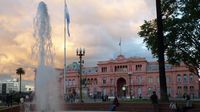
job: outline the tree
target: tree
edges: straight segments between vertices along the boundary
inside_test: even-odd
[[[178,65],[182,62],[187,65],[191,72],[195,73],[193,74],[198,74],[198,69],[200,69],[200,15],[200,0],[162,0],[161,2],[162,16],[163,25],[164,43],[164,51],[168,62],[174,65]],[[157,19],[153,19],[148,21],[145,20],[143,25],[139,27],[142,29],[138,33],[139,35],[144,38],[144,42],[146,43],[147,48],[151,50],[154,57],[158,57],[158,47],[157,45],[158,41],[156,37],[157,31]]]
[[[16,74],[20,75],[20,91],[19,91],[21,95],[21,75],[25,74],[25,72],[23,68],[19,68],[17,69],[16,70]]]
[[[164,43],[163,30],[162,17],[161,6],[161,2],[160,0],[156,0],[156,4],[157,20],[157,38],[158,44],[157,42],[158,52],[158,57],[159,67],[159,71],[160,87],[160,91],[161,101],[168,101],[169,99],[168,100],[167,89],[166,79],[165,70],[165,65],[164,50]]]

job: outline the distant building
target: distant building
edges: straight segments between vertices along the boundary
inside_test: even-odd
[[[14,80],[0,81],[0,94],[4,94],[9,93],[13,91],[19,91],[19,82],[18,81],[14,79]]]
[[[8,80],[0,81],[0,94],[4,93],[3,94],[9,93],[13,91],[14,91],[18,92],[19,90],[19,81],[16,79],[11,79],[13,80]],[[21,91],[24,92],[33,91],[34,89],[34,87],[33,86],[24,84],[22,80]]]
[[[115,59],[104,61],[99,61],[96,67],[83,67],[82,75],[83,81],[82,88],[83,86],[83,93],[89,96],[97,95],[99,96],[103,95],[124,97],[124,96],[128,97],[132,96],[136,98],[140,97],[140,96],[148,98],[152,93],[152,91],[156,91],[159,96],[160,91],[159,78],[159,67],[157,62],[149,62],[144,58],[138,57],[134,57],[126,58],[122,55],[120,55]],[[174,98],[181,97],[185,94],[189,95],[193,98],[199,97],[199,77],[190,72],[186,65],[182,64],[179,66],[174,66],[167,63],[165,65],[166,73],[167,91],[169,96]],[[79,64],[75,62],[67,66],[67,75],[65,83],[66,85],[66,90],[69,95],[74,89],[79,95],[79,83],[80,85],[79,76]],[[63,81],[61,81],[61,85],[63,85]],[[60,73],[63,75],[63,72]],[[62,89],[63,92],[63,86]],[[59,79],[62,80],[64,79]]]

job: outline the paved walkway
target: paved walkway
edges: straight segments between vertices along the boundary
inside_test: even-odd
[[[83,111],[87,111],[96,112],[92,110],[101,111],[108,111],[111,105],[111,102],[107,102],[103,103],[101,99],[97,99],[95,103],[94,99],[83,99],[84,101],[84,103],[77,103],[80,100],[76,100],[76,103],[65,103],[62,104],[63,108],[59,110],[67,110],[65,111],[61,111],[59,112],[64,112],[77,111],[75,112]],[[152,104],[148,103],[135,103],[121,102],[119,107],[116,109],[119,111],[128,111],[135,112],[133,111],[142,112],[153,112],[153,108]],[[162,111],[160,112],[170,112],[169,107],[169,103],[161,103],[160,105],[159,103],[159,107]],[[186,112],[200,112],[200,102],[196,102],[195,104],[194,102],[193,108]],[[19,112],[20,107],[18,106],[14,107],[13,106],[12,112]],[[7,109],[2,110],[4,111],[0,110],[0,112],[8,112],[11,110]],[[33,108],[32,110],[34,110],[34,105],[33,103]],[[34,111],[30,111],[32,112]]]

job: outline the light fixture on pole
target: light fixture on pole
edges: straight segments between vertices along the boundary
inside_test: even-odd
[[[132,73],[130,72],[128,73],[129,79],[129,91],[130,99],[132,99],[132,94],[131,91],[132,93],[131,84],[131,79]]]
[[[79,61],[80,67],[79,72],[80,78],[79,76],[80,80],[79,78],[80,82],[80,89],[79,87],[80,91],[79,89],[80,95],[80,102],[83,102],[82,97],[82,64],[85,62],[82,60],[82,56],[85,56],[85,49],[84,48],[82,49],[80,48],[79,50],[77,47],[76,53],[77,57],[78,55],[80,60]]]
[[[122,88],[123,94],[124,92],[124,98],[126,95],[126,89],[125,84]]]

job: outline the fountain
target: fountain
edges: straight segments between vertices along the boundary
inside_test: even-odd
[[[32,53],[38,58],[38,65],[36,73],[35,84],[35,98],[36,109],[37,111],[48,112],[56,111],[60,109],[59,98],[60,93],[58,89],[58,84],[59,86],[58,79],[58,75],[53,67],[53,54],[52,49],[51,30],[50,19],[48,14],[47,5],[42,1],[38,5],[36,17],[34,19],[34,34],[33,34],[36,41],[32,49]]]

